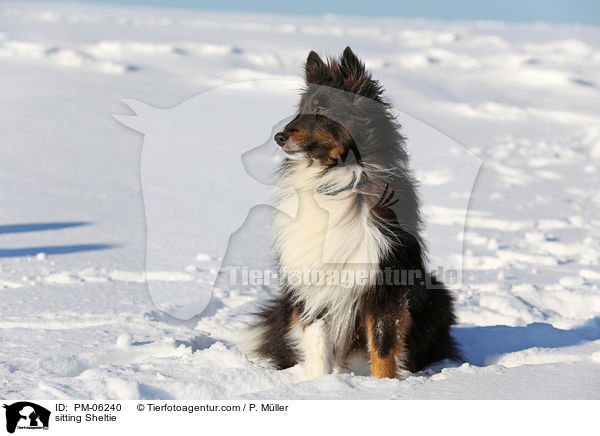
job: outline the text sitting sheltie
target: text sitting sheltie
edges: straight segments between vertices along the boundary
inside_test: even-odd
[[[457,347],[449,332],[455,321],[452,297],[442,284],[425,270],[418,196],[399,127],[382,96],[382,89],[349,47],[340,58],[323,61],[314,51],[309,54],[305,67],[306,86],[302,95],[297,116],[274,136],[286,157],[280,169],[275,194],[278,208],[273,223],[274,243],[283,284],[280,294],[263,308],[251,330],[253,339],[244,347],[251,358],[282,369],[301,363],[310,378],[350,368],[357,361],[368,363],[372,377],[396,377],[402,370],[417,371],[436,361],[459,358]]]

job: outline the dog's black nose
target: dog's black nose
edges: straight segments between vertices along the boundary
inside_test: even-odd
[[[274,137],[275,140],[279,146],[284,146],[287,141],[289,138],[289,137],[286,133],[282,132],[278,132]]]

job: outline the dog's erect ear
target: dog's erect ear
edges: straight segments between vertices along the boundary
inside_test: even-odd
[[[350,62],[354,61],[358,61],[358,59],[351,49],[350,46],[347,46],[344,51],[342,55],[342,61],[346,61]]]
[[[319,81],[319,80],[327,70],[327,66],[315,51],[311,51],[308,56],[305,67],[305,74],[307,83],[314,83]]]
[[[362,75],[365,71],[365,66],[352,51],[348,45],[344,51],[342,55],[340,63],[342,68],[342,72],[348,75],[354,75],[358,76]]]

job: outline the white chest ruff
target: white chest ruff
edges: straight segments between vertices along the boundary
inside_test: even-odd
[[[331,170],[323,177],[317,165],[307,167],[305,163],[298,163],[280,178],[276,188],[278,210],[274,220],[274,243],[280,259],[281,271],[293,288],[295,297],[304,304],[304,318],[311,321],[325,312],[328,335],[334,344],[339,343],[354,324],[358,299],[376,278],[379,262],[389,243],[374,223],[369,209],[365,202],[357,202],[356,193],[353,189],[346,189],[334,195],[318,193],[317,186],[347,186],[355,176],[358,167],[348,167]]]

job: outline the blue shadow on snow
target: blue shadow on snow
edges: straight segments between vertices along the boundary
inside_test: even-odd
[[[514,327],[502,325],[496,326],[458,327],[454,328],[452,334],[461,348],[463,356],[468,363],[479,366],[487,365],[486,358],[496,355],[515,352],[535,347],[546,348],[554,348],[572,346],[586,342],[600,339],[600,317],[595,317],[581,326],[568,330],[564,330],[553,327],[551,324],[539,322],[520,327]]]
[[[0,225],[0,234],[16,233],[33,232],[37,231],[56,230],[65,228],[85,226],[91,224],[90,222],[49,222],[47,223],[30,223],[22,224]]]
[[[114,248],[119,245],[114,244],[74,244],[76,245],[53,246],[43,246],[19,248],[7,249],[0,249],[0,258],[34,256],[40,253],[44,253],[48,255],[56,255],[101,250]]]

